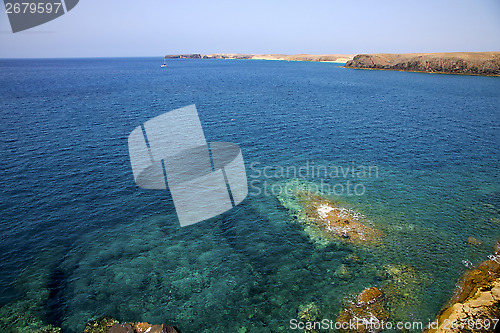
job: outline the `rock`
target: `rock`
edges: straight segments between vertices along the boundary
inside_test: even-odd
[[[180,330],[179,330],[173,326],[168,325],[164,325],[166,328],[166,333],[181,333]]]
[[[173,326],[163,324],[159,325],[152,325],[148,323],[144,322],[132,323],[119,323],[116,319],[109,317],[103,317],[96,320],[93,320],[88,323],[87,324],[84,330],[84,333],[180,333],[178,329]]]
[[[298,310],[298,318],[299,320],[304,322],[308,321],[313,322],[318,320],[320,316],[319,317],[320,312],[318,306],[313,302],[310,303],[306,305],[301,305]]]
[[[318,307],[315,302],[311,302],[310,304],[304,305],[299,306],[298,313],[298,319],[302,322],[306,323],[307,322],[316,322],[322,319],[320,317],[320,312]],[[317,331],[313,329],[305,328],[304,331],[306,333],[317,333]]]
[[[135,325],[135,331],[139,333],[142,333],[147,331],[151,329],[152,325],[148,324],[150,323],[142,322],[140,322]]]
[[[474,237],[468,237],[467,242],[472,245],[478,246],[482,245],[482,242]]]
[[[162,324],[163,325],[152,325],[148,323],[144,322],[140,322],[135,325],[135,333],[174,333],[178,331],[174,328],[174,327]]]
[[[490,75],[500,76],[500,52],[451,52],[449,53],[423,53],[401,54],[361,54],[357,55],[351,60],[346,62],[345,67],[350,68],[381,69],[398,70],[408,71],[431,72],[457,74]]]
[[[135,333],[135,332],[131,324],[127,323],[123,324],[116,323],[106,332],[109,333]]]
[[[491,323],[493,319],[498,319],[500,316],[500,257],[494,256],[492,259],[482,262],[473,269],[465,273],[459,282],[457,290],[448,305],[438,314],[437,319],[438,326],[428,328],[423,332],[434,333],[457,333],[465,331],[482,332],[488,332],[492,331],[491,327],[482,329],[475,327],[471,327],[469,323]],[[457,322],[462,323],[456,327],[445,327],[445,323],[451,322]]]
[[[376,287],[372,287],[364,290],[357,296],[356,301],[357,306],[360,306],[369,305],[377,301],[382,297],[383,297],[383,293],[377,288]]]
[[[100,318],[93,320],[89,321],[86,325],[83,332],[86,333],[107,333],[110,328],[115,324],[119,324],[119,323],[116,319],[109,317],[100,317]]]
[[[167,332],[167,325],[153,325],[150,332],[153,333],[163,333]]]
[[[368,219],[359,212],[353,209],[348,208],[346,204],[332,199],[318,191],[312,192],[310,189],[318,188],[317,184],[297,179],[293,179],[282,184],[287,190],[276,195],[281,205],[290,211],[291,215],[295,217],[295,222],[300,223],[311,240],[321,247],[323,247],[333,244],[344,243],[360,245],[373,245],[380,244],[384,235],[382,231],[376,229]]]
[[[360,333],[377,332],[381,331],[381,321],[386,321],[389,317],[384,305],[384,296],[378,288],[372,287],[364,290],[355,298],[354,302],[349,303],[342,311],[335,321],[342,327],[339,331],[343,333]],[[344,324],[347,323],[357,323],[354,330],[352,325]]]
[[[61,328],[53,326],[54,325],[49,325],[47,326],[46,326],[37,331],[36,333],[60,333],[62,331]]]
[[[377,242],[383,236],[382,232],[375,229],[363,221],[361,215],[346,208],[320,195],[305,191],[298,191],[296,195],[299,202],[303,207],[306,221],[317,230],[326,238],[334,238],[347,243],[370,243]]]

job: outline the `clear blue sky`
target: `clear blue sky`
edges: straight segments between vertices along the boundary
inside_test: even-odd
[[[79,4],[65,15],[38,27],[12,34],[5,11],[0,12],[0,58],[22,57],[93,57],[134,56],[161,56],[165,54],[186,53],[281,53],[289,54],[308,53],[312,54],[393,52],[500,51],[500,0],[396,0],[392,1],[376,0],[339,1],[315,0],[308,1],[283,0],[252,0],[248,1],[228,0],[188,0],[182,1],[160,0],[80,0]]]

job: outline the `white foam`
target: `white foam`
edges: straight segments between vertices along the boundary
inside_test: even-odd
[[[322,204],[317,209],[318,215],[323,219],[325,219],[330,212],[334,210],[335,210],[335,208],[328,206],[330,205]]]

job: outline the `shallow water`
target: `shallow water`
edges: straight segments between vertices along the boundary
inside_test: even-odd
[[[500,82],[499,78],[343,69],[332,63],[228,60],[171,60],[167,69],[160,69],[158,59],[121,59],[0,60],[1,215],[0,220],[0,298],[2,327],[19,317],[17,325],[34,317],[63,327],[65,332],[81,332],[87,320],[108,314],[121,320],[176,324],[184,332],[274,332],[289,331],[289,320],[297,317],[299,307],[313,302],[319,307],[321,318],[335,319],[348,298],[365,288],[389,283],[385,271],[401,264],[415,272],[400,287],[410,293],[412,300],[392,313],[396,320],[431,320],[451,294],[460,275],[465,271],[464,259],[476,263],[485,259],[500,235],[499,128]],[[137,125],[166,111],[196,103],[207,141],[237,142],[245,159],[250,193],[243,203],[216,218],[180,229],[169,192],[139,190],[134,183],[128,155],[127,136]],[[364,216],[387,236],[375,248],[336,243],[320,244],[309,236],[293,213],[279,202],[280,191],[295,177],[311,184],[330,186],[327,195]],[[345,171],[359,166],[371,167],[372,173],[363,177]],[[341,172],[316,175],[304,170],[322,167]],[[484,242],[480,247],[466,244],[470,235]],[[350,270],[347,278],[336,273],[343,264]],[[352,264],[345,258],[354,253],[362,262]],[[358,193],[347,193],[347,181],[358,188]],[[279,173],[287,167],[302,174]]]

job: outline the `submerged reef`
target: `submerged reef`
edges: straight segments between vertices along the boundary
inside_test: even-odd
[[[341,248],[350,249],[355,245],[356,253],[352,252],[343,259],[340,265],[330,271],[335,278],[334,286],[352,284],[354,280],[365,279],[369,283],[375,282],[376,286],[373,285],[363,290],[358,294],[351,294],[344,299],[345,304],[341,312],[327,312],[331,310],[324,302],[320,308],[325,310],[325,317],[337,317],[336,321],[342,328],[342,323],[364,320],[368,325],[361,325],[353,331],[348,327],[340,331],[345,332],[377,332],[371,324],[389,320],[394,321],[407,321],[415,309],[424,308],[423,300],[419,297],[433,282],[432,274],[409,264],[398,262],[391,262],[385,250],[385,246],[382,242],[385,236],[384,232],[372,225],[367,217],[353,209],[339,199],[332,199],[320,193],[304,190],[315,187],[296,181],[292,181],[281,187],[289,190],[278,195],[278,199],[283,206],[287,208],[296,221],[303,226],[305,231],[313,241],[317,241],[322,245],[327,246],[334,243]],[[381,262],[375,263],[368,260],[363,260],[355,253],[373,258],[373,251],[386,259]],[[295,187],[289,185],[293,183]]]
[[[427,287],[432,283],[432,279],[424,273],[418,271],[411,266],[403,264],[388,264],[378,273],[380,277],[385,280],[379,288],[375,287],[371,287],[364,289],[361,293],[347,298],[344,308],[337,317],[336,322],[341,332],[345,333],[364,332],[378,332],[383,330],[383,326],[381,323],[389,321],[398,322],[403,322],[408,320],[408,314],[413,312],[414,309],[421,308],[422,304],[417,295],[421,293],[423,289]],[[354,329],[350,323],[359,323]]]
[[[494,320],[500,318],[500,240],[495,247],[495,254],[489,256],[489,260],[483,262],[464,274],[458,284],[457,290],[447,306],[437,315],[436,327],[430,327],[424,332],[431,333],[439,333],[478,332],[493,332]]]
[[[298,310],[298,319],[303,322],[314,322],[320,320],[321,316],[320,311],[316,303],[312,302],[310,303],[305,305],[301,305]],[[317,331],[313,329],[305,328],[304,332],[309,333],[313,333],[317,332]]]
[[[363,224],[360,215],[339,205],[339,204],[315,194],[308,192],[299,192],[297,195],[300,203],[303,205],[306,218],[314,224],[329,237],[336,237],[350,243],[362,243],[375,241],[381,237],[382,233],[370,226]]]
[[[304,224],[304,229],[313,240],[319,240],[320,243],[324,243],[330,240],[339,240],[346,243],[357,244],[364,244],[377,242],[384,236],[383,232],[371,225],[363,215],[353,210],[346,208],[340,203],[326,197],[318,193],[313,193],[307,190],[303,190],[299,184],[295,189],[285,194],[278,195],[278,199],[284,207],[293,212],[297,220]]]
[[[420,309],[424,307],[423,300],[417,296],[423,293],[425,289],[431,285],[433,281],[432,277],[427,273],[412,266],[404,264],[388,264],[383,267],[382,275],[386,278],[386,282],[381,288],[386,300],[386,308],[390,316],[392,321],[399,321],[403,322],[408,320],[408,314],[414,313],[415,309]]]
[[[340,323],[356,318],[395,322],[417,321],[425,323],[437,313],[440,304],[430,304],[423,294],[442,290],[442,280],[449,281],[453,275],[441,275],[440,266],[427,267],[408,257],[416,251],[394,256],[398,245],[403,253],[408,247],[398,244],[399,236],[415,232],[414,227],[393,231],[366,206],[354,206],[342,200],[307,191],[298,186],[280,194],[272,207],[265,205],[241,205],[231,218],[216,218],[209,222],[208,228],[184,229],[171,222],[171,215],[141,217],[89,233],[76,243],[70,252],[52,266],[40,262],[34,271],[26,270],[17,285],[22,298],[1,308],[0,332],[25,333],[52,333],[64,331],[75,333],[128,333],[147,332],[152,333],[179,332],[174,326],[146,324],[142,322],[175,324],[187,332],[202,332],[208,329],[219,332],[281,332],[286,328],[284,321],[276,318],[296,318],[302,322],[317,322],[326,317]],[[486,264],[479,265],[463,286],[463,296],[459,302],[461,311],[491,311],[490,317],[498,314],[499,280],[488,280],[499,271],[493,256]],[[453,309],[441,314],[440,323],[458,313]],[[90,319],[106,315],[131,322],[121,322],[110,317],[86,323]],[[468,246],[463,236],[458,241],[463,247],[475,251],[475,245]],[[366,212],[380,228],[375,227],[360,211]],[[49,316],[50,309],[60,306],[64,309]],[[51,289],[56,297],[58,301],[50,302]],[[278,215],[272,219],[265,219],[270,212]],[[500,255],[500,244],[496,244],[496,255]],[[275,250],[268,244],[281,244]],[[316,241],[325,242],[325,246],[317,246]],[[314,326],[305,332],[319,331]],[[369,331],[371,327],[366,326],[359,331]],[[433,235],[427,231],[419,235]]]
[[[94,320],[88,322],[85,327],[83,333],[152,333],[181,333],[178,329],[172,326],[163,324],[157,325],[152,325],[148,323],[144,322],[129,322],[121,323],[117,320],[111,317],[101,317],[101,318]]]
[[[86,325],[83,331],[85,333],[107,333],[112,326],[117,323],[119,324],[119,321],[111,317],[102,317],[97,319],[89,321]]]
[[[52,267],[43,263],[37,263],[30,269],[24,270],[14,283],[14,287],[21,297],[5,305],[0,308],[0,332],[5,333],[60,333],[62,329],[49,322],[50,313],[48,313],[47,306],[53,296],[53,288],[51,288],[51,271]]]

